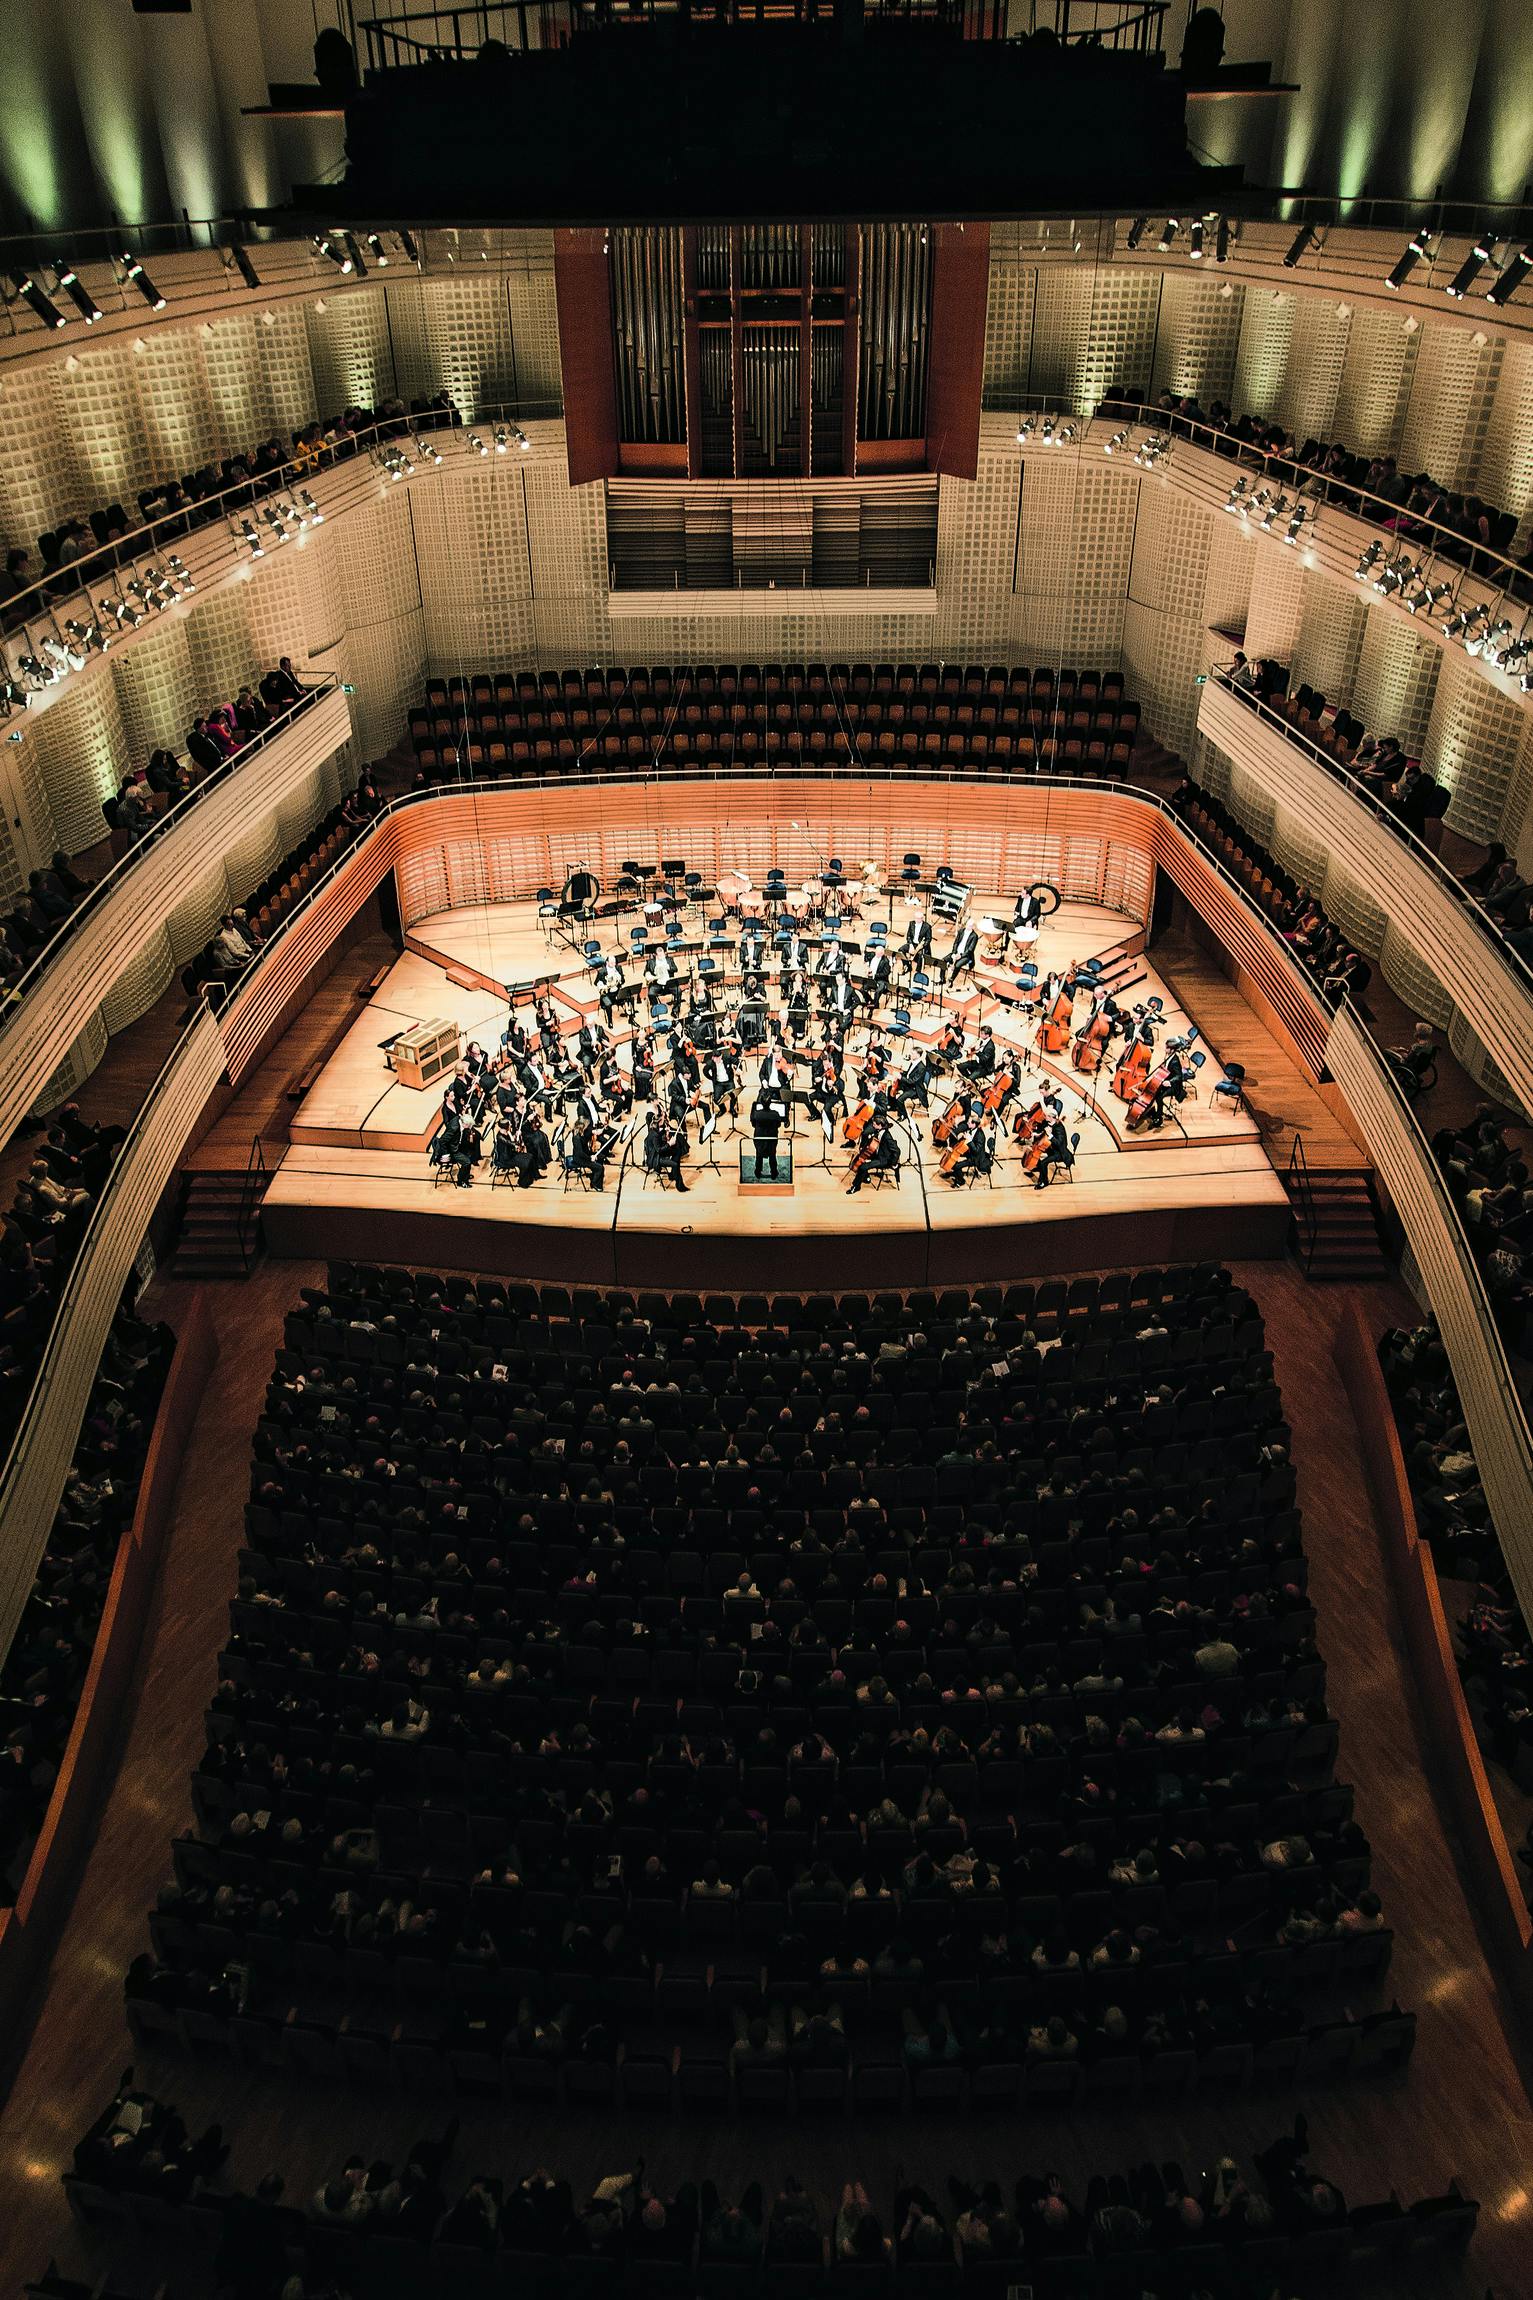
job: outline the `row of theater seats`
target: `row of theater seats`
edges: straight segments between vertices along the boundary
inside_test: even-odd
[[[312,2073],[589,2104],[1004,2104],[1399,2066],[1415,2037],[1411,2016],[1372,2008],[1391,1951],[1324,1699],[1280,1403],[1254,1303],[1217,1268],[926,1297],[632,1297],[347,1267],[290,1319],[259,1429],[239,1587],[186,1837],[128,1993],[141,2030]]]
[[[592,761],[641,764],[662,754],[677,762],[717,765],[870,763],[935,768],[957,765],[1103,774],[1127,770],[1138,728],[1139,706],[1123,699],[1121,674],[1111,673],[902,666],[702,666],[685,671],[526,673],[431,683],[424,705],[410,713],[411,739],[425,771],[471,764],[494,772],[527,773]]]

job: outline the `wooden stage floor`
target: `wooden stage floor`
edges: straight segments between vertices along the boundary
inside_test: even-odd
[[[927,1124],[907,1139],[899,1183],[846,1192],[847,1151],[838,1143],[827,1155],[818,1125],[797,1110],[791,1193],[767,1194],[741,1181],[752,1165],[746,1121],[724,1119],[710,1148],[693,1147],[684,1194],[645,1177],[634,1156],[613,1159],[603,1194],[565,1185],[557,1167],[529,1190],[490,1182],[484,1167],[468,1190],[436,1181],[424,1154],[440,1110],[440,1085],[416,1091],[396,1083],[383,1045],[408,1024],[445,1016],[493,1047],[506,1014],[500,983],[558,975],[556,998],[571,1033],[596,1005],[586,966],[566,942],[546,940],[530,904],[471,907],[420,919],[408,931],[406,952],[351,1026],[301,1105],[263,1209],[268,1246],[277,1254],[379,1257],[622,1284],[814,1286],[823,1272],[823,1239],[835,1235],[843,1283],[917,1285],[1110,1266],[1128,1259],[1274,1255],[1282,1250],[1289,1205],[1250,1116],[1210,1103],[1206,1089],[1158,1134],[1125,1132],[1123,1105],[1068,1068],[1068,1057],[1040,1058],[1031,1020],[995,1001],[1014,973],[980,966],[974,985],[912,1015],[911,1040],[930,1042],[955,1010],[972,1033],[982,1018],[1020,1062],[1024,1102],[1047,1080],[1062,1094],[1070,1134],[1079,1136],[1074,1177],[1036,1191],[1008,1141],[991,1182],[955,1189],[939,1176]],[[1133,922],[1097,906],[1066,904],[1046,926],[1036,957],[1044,970],[1119,946]],[[1141,958],[1125,1001],[1162,997],[1170,1035],[1197,1022]]]

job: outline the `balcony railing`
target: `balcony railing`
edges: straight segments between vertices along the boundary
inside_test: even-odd
[[[142,955],[144,938],[194,892],[223,852],[273,814],[296,783],[346,745],[352,729],[345,695],[333,679],[286,713],[259,746],[247,746],[190,792],[105,874],[23,974],[0,1025],[0,1143],[10,1135],[123,971]]]
[[[1459,1213],[1429,1144],[1385,1059],[1349,1003],[1336,1014],[1329,1041],[1328,1066],[1364,1137],[1407,1238],[1450,1361],[1477,1469],[1524,1617],[1533,1619],[1533,1438],[1496,1320]]]
[[[1376,894],[1423,967],[1431,971],[1485,1046],[1525,1109],[1533,1109],[1533,970],[1437,856],[1352,776],[1267,705],[1237,693],[1225,680],[1210,680],[1201,691],[1198,731],[1260,784],[1267,795],[1325,837],[1329,854]]]

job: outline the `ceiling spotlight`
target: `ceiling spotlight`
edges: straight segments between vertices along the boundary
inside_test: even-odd
[[[1288,500],[1280,488],[1264,509],[1260,522],[1262,530],[1270,532],[1277,518],[1286,514],[1290,508]]]
[[[350,259],[349,269],[353,270],[358,278],[365,278],[367,274],[367,267],[355,235],[348,230],[339,235],[346,252]]]
[[[7,675],[0,675],[0,705],[8,717],[14,709],[26,710],[30,703],[30,694],[19,682]]]
[[[1516,254],[1507,256],[1496,281],[1487,292],[1487,300],[1498,307],[1504,307],[1511,299],[1533,268],[1533,245],[1527,245]]]
[[[231,244],[228,252],[247,287],[257,291],[262,284],[247,248],[243,242],[236,241]]]
[[[1103,452],[1109,456],[1115,455],[1118,450],[1127,444],[1130,434],[1130,427],[1126,426],[1116,432],[1104,443]]]
[[[481,437],[476,433],[468,435],[467,446],[483,459],[488,456],[489,451]]]
[[[1220,214],[1217,220],[1215,246],[1215,261],[1222,265],[1228,258],[1230,239],[1230,226],[1228,218]]]
[[[1313,524],[1315,514],[1313,506],[1295,502],[1294,506],[1282,539],[1285,544],[1291,545],[1295,544],[1307,518]]]
[[[440,465],[443,459],[439,450],[432,441],[417,435],[415,442],[416,455],[423,461],[427,461]]]
[[[1138,249],[1148,225],[1148,217],[1138,216],[1133,221],[1126,235],[1126,246],[1130,251]]]
[[[1517,639],[1509,641],[1502,646],[1499,653],[1499,667],[1508,674],[1522,669],[1533,649],[1533,642],[1528,637],[1525,630]]]
[[[1382,597],[1389,597],[1402,590],[1407,580],[1416,573],[1415,564],[1407,554],[1401,554],[1386,562],[1374,575],[1372,587]]]
[[[1141,443],[1133,458],[1135,464],[1147,469],[1155,467],[1166,458],[1169,453],[1172,443],[1170,433],[1149,433]]]
[[[1306,223],[1301,225],[1283,260],[1285,268],[1295,268],[1314,241],[1316,236],[1314,225]]]
[[[1189,228],[1189,254],[1192,259],[1199,260],[1204,256],[1204,225],[1201,219],[1194,219]]]
[[[1477,239],[1470,255],[1466,257],[1451,281],[1447,284],[1444,292],[1452,298],[1462,299],[1484,266],[1493,256],[1494,240],[1482,237]]]
[[[1159,252],[1167,252],[1172,245],[1180,226],[1179,218],[1173,216],[1167,219],[1158,241]]]
[[[1392,270],[1386,277],[1384,284],[1392,291],[1398,291],[1427,252],[1430,242],[1430,230],[1424,225],[1418,229]]]
[[[178,553],[169,553],[167,562],[172,578],[182,593],[187,594],[195,593],[197,587],[186,568],[185,562]]]
[[[390,260],[380,235],[374,231],[365,236],[374,261],[379,268],[388,268]]]
[[[127,280],[133,284],[145,302],[155,311],[164,310],[167,301],[156,287],[145,271],[142,263],[130,250],[124,250],[119,259],[124,268]]]
[[[349,273],[353,267],[352,258],[339,234],[333,236],[319,232],[313,236],[313,242],[318,252],[330,260],[344,273]]]
[[[497,425],[494,432],[494,443],[495,453],[503,455],[508,451],[510,443],[509,437],[505,425]],[[1020,442],[1024,435],[1019,429],[1018,437]]]
[[[67,294],[88,326],[94,324],[103,317],[102,311],[71,265],[61,263],[54,266],[58,288]]]
[[[28,275],[22,275],[18,280],[16,292],[46,327],[61,329],[67,324],[66,319],[38,284]]]
[[[420,261],[416,243],[412,234],[407,230],[402,228],[396,233],[407,261],[418,266]]]
[[[512,424],[511,429],[513,439],[518,450],[525,453],[530,452],[532,448],[532,441],[519,424]]]
[[[1504,652],[1512,643],[1512,626],[1508,619],[1502,618],[1488,629],[1484,636],[1481,652],[1485,662],[1504,668]]]
[[[1078,428],[1072,421],[1056,426],[1051,444],[1060,445],[1072,444],[1077,440]],[[523,444],[530,450],[531,444],[530,440],[524,440]]]

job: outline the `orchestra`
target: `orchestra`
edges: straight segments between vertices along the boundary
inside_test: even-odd
[[[986,971],[1034,950],[1046,932],[1048,887],[1031,885],[984,917],[948,873],[934,909],[911,887],[885,888],[866,864],[850,882],[827,870],[794,890],[776,873],[759,893],[745,872],[719,874],[718,908],[737,925],[734,946],[683,934],[677,903],[658,905],[627,951],[584,945],[583,998],[547,976],[517,989],[494,1050],[471,1038],[447,1082],[428,1159],[440,1179],[465,1188],[488,1159],[491,1180],[530,1189],[556,1165],[565,1182],[604,1192],[614,1156],[660,1186],[689,1189],[684,1170],[699,1126],[705,1140],[727,1119],[748,1145],[741,1180],[779,1179],[782,1140],[802,1108],[825,1133],[824,1163],[853,1195],[875,1180],[900,1181],[903,1140],[922,1143],[926,1118],[936,1175],[955,1189],[1011,1174],[1042,1189],[1074,1165],[1074,1144],[1050,1066],[1066,1056],[1081,1106],[1106,1076],[1128,1134],[1159,1129],[1187,1091],[1177,1045],[1156,1060],[1159,999],[1128,1011],[1099,986],[1096,960],[1047,972],[1035,993],[1030,966],[1015,998]],[[559,907],[593,916],[601,884],[583,863],[567,879]],[[1012,1035],[1000,1038],[985,1009],[1013,1011]],[[888,896],[889,922],[861,917]],[[930,1017],[913,1029],[904,1001]],[[1018,1022],[1032,1034],[1025,1053]]]

